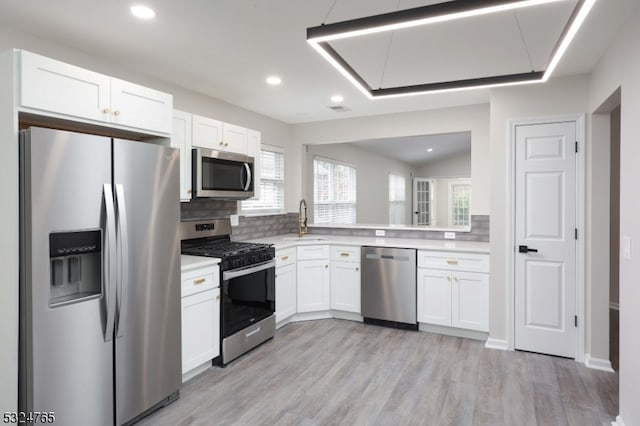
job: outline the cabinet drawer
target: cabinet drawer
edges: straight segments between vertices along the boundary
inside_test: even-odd
[[[219,287],[219,269],[217,265],[213,267],[210,267],[192,270],[182,273],[182,297],[186,296],[214,288]]]
[[[295,264],[296,260],[296,247],[276,251],[276,267],[284,266],[290,264]]]
[[[330,256],[331,260],[339,261],[352,262],[360,262],[361,246],[331,246],[330,251]]]
[[[327,260],[329,257],[329,245],[310,245],[308,246],[301,246],[297,247],[297,260]]]
[[[418,250],[418,268],[444,269],[454,271],[484,272],[489,273],[489,255],[481,253],[471,253],[444,251],[434,251]]]

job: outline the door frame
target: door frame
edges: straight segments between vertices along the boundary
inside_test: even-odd
[[[585,158],[586,146],[586,123],[584,114],[574,114],[525,119],[508,120],[508,144],[507,149],[508,159],[507,205],[509,210],[507,225],[508,231],[506,264],[508,281],[508,312],[507,335],[507,349],[513,351],[515,347],[515,252],[516,243],[515,238],[516,215],[515,188],[516,172],[515,168],[516,160],[515,139],[517,126],[565,122],[576,122],[576,137],[578,144],[578,152],[576,158],[576,225],[578,229],[578,239],[576,245],[576,313],[578,317],[576,358],[575,362],[585,362],[585,332],[586,328],[585,307],[585,299],[586,285],[585,278],[586,192]]]

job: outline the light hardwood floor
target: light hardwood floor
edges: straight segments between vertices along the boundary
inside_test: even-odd
[[[224,368],[215,367],[183,385],[180,399],[143,420],[140,425],[474,425],[605,425],[614,420],[618,410],[618,374],[591,370],[571,360],[523,352],[510,352],[484,349],[482,342],[421,332],[397,330],[341,320],[322,320],[290,324],[277,331],[275,338]]]

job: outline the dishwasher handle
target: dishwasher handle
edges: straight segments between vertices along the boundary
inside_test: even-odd
[[[381,254],[374,254],[368,253],[365,256],[366,259],[377,260],[385,259],[386,260],[409,261],[411,260],[409,256],[398,256]]]

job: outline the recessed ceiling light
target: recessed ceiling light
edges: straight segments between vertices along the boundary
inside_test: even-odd
[[[279,85],[282,83],[282,79],[280,77],[276,76],[268,76],[266,80],[267,84],[272,85],[274,86]]]
[[[335,103],[340,103],[344,101],[344,97],[340,95],[334,95],[331,97],[331,101]]]
[[[156,15],[154,10],[147,6],[141,5],[133,5],[130,9],[131,13],[136,17],[141,19],[148,20],[153,19]]]
[[[428,147],[427,152],[432,152],[433,150],[433,148],[429,148]]]

